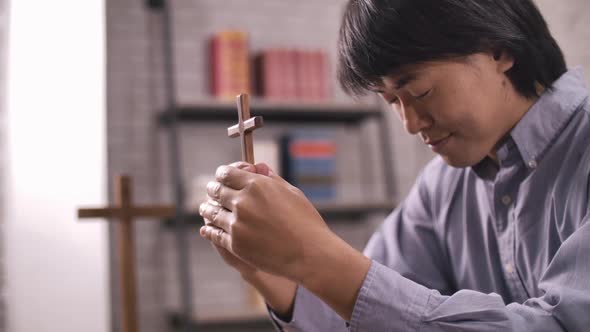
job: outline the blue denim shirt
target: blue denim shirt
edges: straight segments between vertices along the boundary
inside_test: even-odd
[[[384,222],[371,238],[363,252],[373,260],[357,297],[350,322],[346,322],[318,298],[300,285],[297,289],[292,320],[286,323],[269,310],[276,328],[288,331],[574,331],[590,331],[590,215],[589,210],[590,180],[590,102],[581,69],[577,68],[566,73],[548,89],[503,140],[497,152],[499,166],[487,158],[473,167],[455,168],[446,165],[441,158],[436,158],[425,167],[406,199]]]

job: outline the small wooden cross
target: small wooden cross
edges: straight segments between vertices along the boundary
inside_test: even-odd
[[[249,95],[244,93],[237,96],[237,102],[239,123],[227,129],[230,138],[240,137],[242,156],[242,160],[251,164],[254,164],[253,138],[253,131],[263,126],[263,118],[260,116],[250,118]]]
[[[239,123],[227,129],[228,135],[230,138],[240,137],[241,143],[242,160],[250,164],[254,165],[255,163],[253,145],[253,131],[263,126],[263,117],[258,116],[251,118],[249,104],[249,95],[244,93],[237,96],[237,103]],[[248,285],[249,293],[249,299],[252,305],[257,306],[262,305],[264,301],[256,289],[250,285]]]
[[[140,217],[165,218],[175,216],[176,210],[175,206],[171,205],[135,206],[132,205],[132,182],[130,177],[124,175],[115,178],[115,206],[109,206],[102,208],[82,208],[78,209],[78,218],[97,218],[118,219],[117,226],[117,240],[119,252],[119,269],[121,293],[121,309],[122,311],[120,329],[121,332],[137,332],[136,294],[135,261],[133,233],[133,219]]]

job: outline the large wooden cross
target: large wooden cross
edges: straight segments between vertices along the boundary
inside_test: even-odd
[[[240,137],[242,160],[251,164],[255,164],[253,146],[253,130],[263,127],[263,118],[260,116],[250,118],[250,109],[249,94],[239,94],[237,98],[238,115],[239,123],[229,128],[228,129],[228,136],[232,138]]]
[[[175,206],[169,205],[133,206],[132,199],[132,182],[130,177],[125,175],[115,178],[115,206],[109,206],[101,208],[82,208],[78,210],[78,218],[106,218],[112,221],[116,220],[117,242],[119,253],[119,263],[121,315],[120,332],[137,332],[138,328],[137,320],[136,293],[135,262],[133,231],[133,219],[141,217],[164,218],[175,216],[176,212]]]

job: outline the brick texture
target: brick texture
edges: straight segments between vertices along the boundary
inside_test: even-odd
[[[108,156],[110,177],[122,173],[132,174],[134,181],[134,197],[137,202],[173,202],[166,132],[155,125],[155,114],[165,106],[165,97],[162,46],[162,21],[159,14],[146,10],[140,1],[130,0],[107,1],[107,30]],[[177,99],[180,104],[189,104],[207,98],[207,70],[205,47],[207,38],[216,31],[229,28],[243,29],[249,32],[251,51],[271,47],[323,48],[330,53],[332,74],[335,69],[335,49],[336,37],[343,1],[332,0],[319,2],[308,0],[292,3],[269,0],[254,2],[241,0],[223,1],[183,1],[171,1],[173,19],[176,83],[178,87]],[[174,234],[157,223],[147,221],[136,223],[136,243],[138,267],[140,328],[144,331],[166,331],[166,311],[178,305],[178,282]],[[199,237],[196,226],[190,233],[191,270],[195,310],[201,311],[215,307],[222,307],[229,311],[240,306],[247,300],[243,285],[238,274],[224,264],[210,244]],[[217,166],[239,159],[239,145],[225,137],[224,128],[207,123],[180,127],[182,170],[187,187],[199,174],[212,174]],[[375,125],[367,124],[367,128],[352,128],[342,125],[331,125],[339,143],[339,177],[338,194],[340,199],[354,201],[361,199],[366,195],[375,200],[384,194],[380,179],[361,177],[361,161],[357,154],[364,149],[364,139]],[[360,250],[366,242],[375,223],[361,223],[355,220],[331,225],[335,232]],[[266,127],[256,135],[256,139],[275,139],[289,127],[278,125]],[[118,295],[116,269],[117,258],[113,256],[112,264],[115,306]],[[333,81],[335,100],[347,99]],[[114,325],[119,320],[115,309]],[[370,190],[374,185],[381,190]],[[211,142],[216,142],[214,150],[211,146]],[[116,244],[112,239],[113,250]]]

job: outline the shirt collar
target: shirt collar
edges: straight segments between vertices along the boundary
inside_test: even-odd
[[[553,85],[551,89],[547,89],[511,131],[510,136],[518,150],[522,159],[528,168],[535,169],[541,160],[544,153],[557,138],[562,130],[582,103],[588,97],[588,93],[581,68],[577,67],[562,75]],[[500,147],[499,152],[504,148]]]
[[[556,139],[561,131],[582,103],[589,96],[583,76],[583,71],[579,66],[562,75],[553,85],[552,89],[546,90],[517,124],[510,133],[505,136],[498,145],[497,154],[500,165],[507,166],[514,163],[520,157],[530,170],[536,168],[544,153]],[[481,179],[493,181],[498,171],[498,166],[487,156],[471,168]]]

